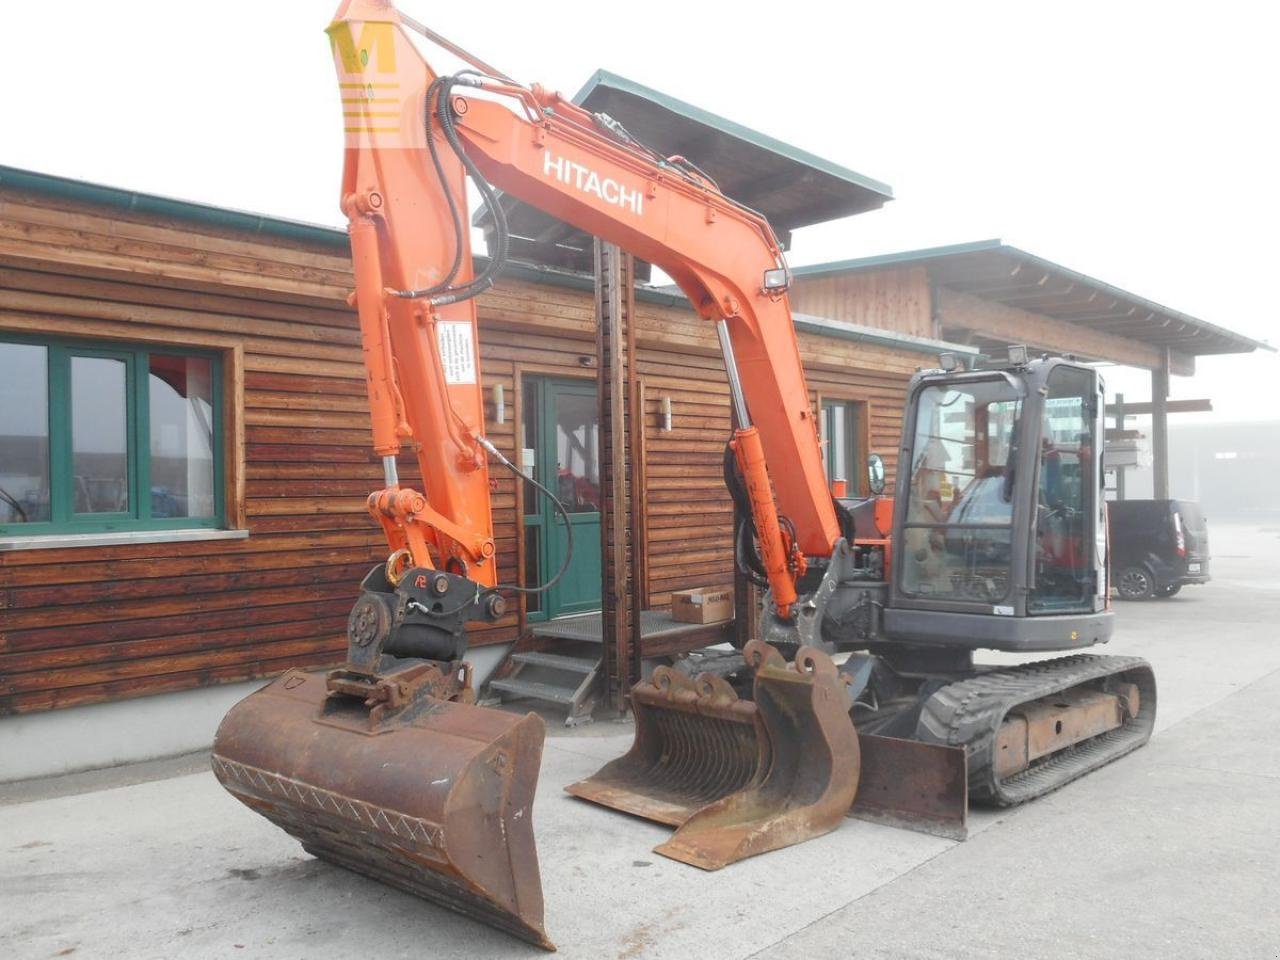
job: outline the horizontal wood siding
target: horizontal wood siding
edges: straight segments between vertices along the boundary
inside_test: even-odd
[[[791,291],[792,306],[797,312],[850,323],[924,337],[935,337],[927,270],[922,265],[829,276],[796,276]]]
[[[672,591],[698,586],[731,588],[733,584],[732,535],[732,504],[722,481],[723,450],[730,431],[728,387],[713,327],[679,308],[665,308],[641,301],[637,303],[637,364],[645,395],[645,429],[648,530],[647,570],[651,606],[667,605]],[[885,457],[891,483],[896,463],[906,382],[920,365],[921,355],[800,332],[799,343],[813,397],[862,401],[867,404],[871,450]],[[661,431],[661,398],[672,399],[672,431]]]
[[[365,494],[381,485],[380,469],[371,451],[357,328],[345,299],[351,284],[349,259],[338,250],[0,192],[0,330],[213,348],[237,359],[225,365],[237,403],[229,418],[229,518],[250,532],[245,540],[0,552],[0,715],[269,676],[287,667],[335,664],[345,647],[345,619],[362,575],[386,554],[385,542],[364,509]],[[637,369],[644,386],[649,589],[653,606],[667,602],[671,590],[693,585],[731,585],[730,505],[720,478],[721,451],[729,429],[727,390],[712,329],[682,308],[637,302]],[[482,374],[487,389],[500,382],[509,401],[505,424],[487,423],[490,438],[514,460],[523,375],[595,378],[595,321],[590,290],[509,278],[480,299]],[[873,446],[893,465],[903,384],[917,361],[912,356],[803,334],[800,341],[815,393],[870,401]],[[513,477],[494,470],[497,553],[504,581],[520,575],[519,491]],[[512,640],[520,627],[518,609],[499,624],[473,632],[474,644]],[[658,431],[661,397],[674,400],[675,429]],[[401,466],[406,484],[416,481],[417,465],[406,455]]]

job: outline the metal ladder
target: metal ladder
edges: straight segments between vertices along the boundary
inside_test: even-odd
[[[514,668],[507,677],[490,681],[487,688],[502,702],[516,698],[529,698],[567,707],[566,726],[571,727],[590,722],[597,701],[602,660],[601,647],[573,631],[568,637],[556,637],[554,633],[538,630],[540,636],[574,642],[574,652],[556,653],[540,651],[518,652],[509,656]]]

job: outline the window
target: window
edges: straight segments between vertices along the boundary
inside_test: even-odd
[[[0,340],[0,536],[9,536],[221,526],[223,522],[222,439],[219,359],[214,355],[166,349],[84,345],[58,341],[20,340],[9,337]]]
[[[1064,365],[1049,372],[1039,462],[1035,552],[1035,584],[1029,598],[1029,612],[1091,611],[1096,590],[1093,567],[1095,492],[1096,478],[1092,472],[1096,414],[1095,383],[1092,373]]]
[[[910,595],[922,598],[997,603],[1007,598],[1012,546],[1013,492],[1014,474],[1011,459],[1022,403],[1002,379],[961,385],[928,386],[918,396],[904,541],[903,588]]]
[[[865,487],[865,453],[859,449],[859,403],[853,401],[823,400],[821,407],[821,434],[823,454],[829,483],[845,480],[849,496],[861,495]]]

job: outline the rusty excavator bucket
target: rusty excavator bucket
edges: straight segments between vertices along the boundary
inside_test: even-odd
[[[457,623],[472,612],[475,585],[461,577],[436,572],[431,579],[434,600],[446,613],[421,612],[427,596],[408,576],[394,594],[375,569],[351,616],[347,664],[326,674],[291,670],[231,708],[216,733],[211,766],[219,780],[234,796],[301,841],[309,853],[481,921],[548,950],[556,949],[545,933],[542,892],[532,824],[532,807],[545,734],[544,722],[535,714],[518,715],[475,706],[468,663],[460,659],[438,659],[442,642],[454,643]],[[451,617],[447,632],[435,629],[440,617]]]
[[[802,647],[790,665],[773,646],[752,640],[743,652],[754,671],[753,701],[741,700],[724,679],[706,673],[693,680],[667,667],[656,670],[653,679],[636,685],[631,692],[637,734],[631,752],[605,766],[594,776],[566,788],[568,793],[615,809],[679,827],[670,840],[656,848],[657,853],[709,870],[835,830],[850,809],[859,785],[859,741],[849,715],[842,681],[829,656],[815,649]]]
[[[802,647],[791,665],[771,646],[752,640],[743,653],[755,672],[752,700],[741,699],[726,679],[708,672],[693,678],[665,666],[631,689],[636,734],[632,749],[587,779],[566,787],[569,794],[627,813],[679,828],[656,852],[709,870],[746,857],[803,841],[834,829],[844,815],[956,839],[966,837],[968,798],[965,748],[858,733],[849,717],[843,679],[825,653]]]
[[[360,700],[331,694],[325,675],[294,670],[242,701],[224,718],[216,736],[212,762],[216,777],[233,795],[302,842],[305,851],[461,913],[547,949],[554,949],[543,928],[543,900],[530,815],[546,729],[534,713],[522,716],[425,696],[386,716],[373,716]]]

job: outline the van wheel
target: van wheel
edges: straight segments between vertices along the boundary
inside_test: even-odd
[[[1169,598],[1175,596],[1180,592],[1182,585],[1180,582],[1163,587],[1156,591],[1157,596],[1161,598]]]
[[[1137,565],[1123,568],[1117,579],[1117,590],[1120,598],[1127,600],[1147,600],[1155,596],[1155,588],[1154,579],[1149,571],[1145,567]]]

